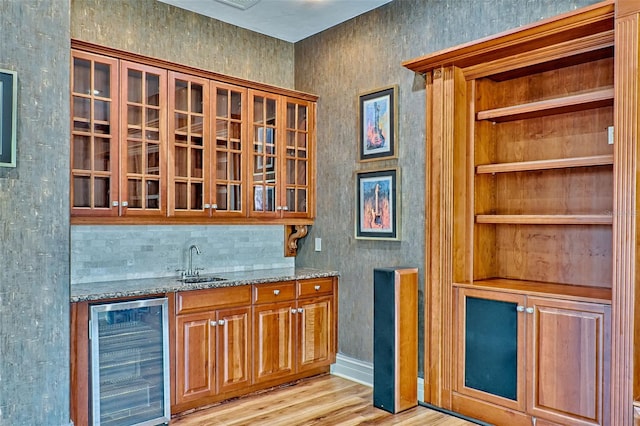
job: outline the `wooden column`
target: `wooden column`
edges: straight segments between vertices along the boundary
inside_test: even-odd
[[[616,4],[615,47],[615,90],[614,183],[613,256],[615,260],[613,275],[612,314],[611,416],[610,425],[632,425],[634,413],[633,401],[640,398],[640,355],[634,347],[634,334],[640,333],[637,316],[640,311],[640,303],[635,288],[639,280],[639,272],[636,246],[639,240],[638,228],[638,148],[640,87],[638,83],[640,76],[639,62],[640,13],[640,0],[618,0]]]

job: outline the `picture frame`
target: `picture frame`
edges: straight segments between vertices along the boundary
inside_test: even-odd
[[[16,138],[17,116],[17,72],[6,70],[0,70],[0,163],[0,167],[16,167]]]
[[[359,99],[359,162],[393,158],[397,158],[397,142],[396,138],[397,128],[397,85],[383,88],[360,94]]]
[[[356,172],[356,202],[355,239],[366,239],[400,241],[400,200],[401,196],[400,187],[400,172],[398,168],[386,169]]]

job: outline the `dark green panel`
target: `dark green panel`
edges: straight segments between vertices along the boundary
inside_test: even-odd
[[[516,303],[477,298],[467,296],[466,301],[465,345],[465,386],[513,400],[517,400],[517,316]]]

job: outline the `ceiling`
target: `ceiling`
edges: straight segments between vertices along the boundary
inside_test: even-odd
[[[219,20],[233,25],[293,43],[329,28],[387,3],[393,0],[157,0],[165,3]]]

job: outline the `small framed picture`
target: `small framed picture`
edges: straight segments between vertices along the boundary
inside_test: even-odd
[[[16,151],[17,99],[17,72],[5,70],[0,70],[0,167],[16,167]]]
[[[397,157],[396,129],[397,103],[396,104],[397,86],[395,86],[379,89],[359,95],[359,144],[360,146],[359,161],[366,161],[391,158]]]
[[[355,237],[359,239],[400,240],[399,222],[400,218],[400,210],[399,169],[391,169],[356,172],[356,230]]]

